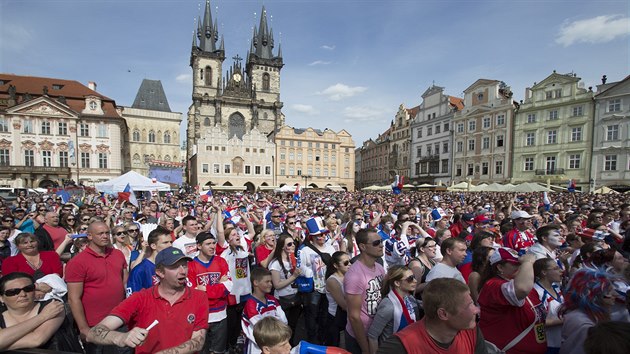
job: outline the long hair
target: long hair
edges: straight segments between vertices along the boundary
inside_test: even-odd
[[[276,242],[276,246],[274,251],[273,254],[272,261],[277,260],[280,264],[283,269],[284,267],[283,261],[282,257],[282,253],[284,252],[285,240],[289,239],[295,243],[291,235],[287,234],[281,234]],[[296,248],[297,250],[297,245]]]
[[[406,271],[411,270],[406,266],[402,266],[398,265],[396,266],[389,267],[386,275],[383,281],[381,288],[381,292],[382,298],[385,298],[393,288],[396,281],[401,281]]]
[[[614,278],[611,274],[600,268],[596,269],[584,268],[575,273],[563,293],[564,297],[564,302],[561,306],[558,312],[560,316],[575,310],[580,310],[587,314],[588,317],[597,322],[608,320],[610,316],[609,309],[603,306],[603,299],[614,287],[613,283]]]
[[[479,246],[473,250],[472,257],[472,270],[481,274],[483,270],[488,262],[489,253],[494,248],[483,246]]]
[[[331,258],[330,263],[327,267],[326,273],[325,275],[325,279],[327,279],[338,270],[337,267],[341,260],[344,255],[349,255],[345,252],[341,251],[337,251],[332,254]]]

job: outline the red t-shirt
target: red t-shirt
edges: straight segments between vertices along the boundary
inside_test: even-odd
[[[135,348],[135,354],[153,353],[177,346],[191,339],[192,333],[198,330],[208,328],[208,311],[206,295],[201,291],[194,289],[186,288],[184,294],[172,305],[165,299],[160,296],[157,286],[135,293],[130,297],[111,310],[111,315],[121,318],[130,329],[135,327],[146,328],[156,320],[160,322],[150,330],[143,344]]]
[[[43,227],[48,233],[52,240],[54,245],[55,250],[59,247],[66,237],[68,233],[68,231],[62,227],[59,226],[55,227],[44,224]]]
[[[479,325],[486,340],[496,345],[499,349],[503,348],[532,324],[536,319],[536,324],[520,342],[506,352],[510,354],[529,354],[546,353],[547,347],[544,324],[545,320],[545,311],[536,291],[532,289],[528,296],[529,301],[525,300],[520,301],[516,298],[513,282],[496,277],[487,281],[482,287],[478,300],[481,310]]]
[[[517,251],[530,249],[529,248],[535,244],[534,235],[528,230],[521,232],[515,228],[507,232],[503,240],[503,246],[511,248]]]
[[[463,330],[459,330],[448,349],[445,349],[437,345],[427,332],[425,322],[425,318],[408,326],[395,334],[400,340],[405,349],[407,354],[438,353],[450,354],[469,353],[474,353],[477,340],[477,332],[476,328]]]
[[[125,299],[125,284],[123,284],[123,274],[128,265],[122,252],[112,248],[108,248],[104,256],[98,254],[88,246],[86,249],[68,262],[65,272],[65,279],[67,283],[83,283],[83,293],[81,298],[87,322],[90,327],[94,326],[109,314],[111,310]]]
[[[55,251],[40,251],[39,253],[42,264],[39,269],[44,275],[53,274],[57,274],[61,277],[63,277],[63,266],[59,256]],[[25,257],[20,252],[15,256],[9,257],[2,262],[2,275],[6,275],[15,272],[23,272],[32,276],[35,274],[35,270],[28,264]]]
[[[259,264],[267,258],[273,251],[273,249],[269,249],[263,244],[262,244],[255,248],[256,263]]]

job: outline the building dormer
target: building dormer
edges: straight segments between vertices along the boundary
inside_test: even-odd
[[[97,96],[90,95],[85,97],[85,107],[83,111],[81,112],[82,114],[99,115],[103,115],[104,113],[102,106],[101,98]]]

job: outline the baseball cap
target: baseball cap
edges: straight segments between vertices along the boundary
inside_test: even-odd
[[[22,208],[16,208],[12,211],[15,213],[25,212],[26,211]]]
[[[523,218],[528,219],[534,217],[525,211],[519,210],[515,210],[514,212],[513,210],[510,216],[512,220]]]
[[[493,220],[488,218],[483,214],[481,214],[475,217],[473,222],[476,223],[484,223],[493,221]]]
[[[462,220],[465,222],[472,222],[474,219],[474,215],[469,213],[466,213],[462,215]]]
[[[179,249],[174,247],[168,247],[157,254],[155,261],[156,266],[161,265],[170,266],[182,259],[187,259],[189,262],[193,260],[189,257],[185,256],[183,252]]]
[[[216,239],[216,237],[210,232],[200,232],[196,237],[196,242],[197,244],[201,244],[205,241],[209,239]]]
[[[500,262],[508,262],[514,264],[520,264],[518,257],[518,253],[514,250],[510,248],[504,247],[496,249],[494,253],[489,257],[489,261],[491,265],[496,264]]]

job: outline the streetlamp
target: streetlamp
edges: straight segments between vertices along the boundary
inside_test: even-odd
[[[308,188],[308,179],[313,177],[309,175],[301,175],[302,178],[305,179],[305,183],[304,187],[307,188]]]
[[[592,193],[594,191],[595,183],[594,179],[592,178],[590,178],[589,182],[589,186],[590,188],[589,193]]]

